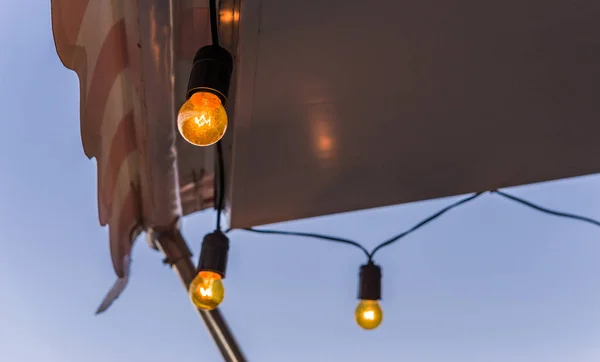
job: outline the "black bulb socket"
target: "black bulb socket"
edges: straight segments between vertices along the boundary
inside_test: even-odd
[[[230,53],[225,49],[216,45],[209,45],[201,48],[197,51],[194,57],[187,90],[186,95],[186,100],[190,98],[195,92],[206,92],[211,93],[219,97],[224,107],[227,100],[233,68],[233,59]]]
[[[206,235],[203,240],[201,250],[197,271],[209,271],[217,273],[223,278],[225,278],[225,276],[228,258],[229,240],[225,234],[222,231],[218,230]]]
[[[381,300],[381,268],[370,261],[368,264],[362,265],[360,269],[359,280],[359,288],[358,299],[363,300]]]

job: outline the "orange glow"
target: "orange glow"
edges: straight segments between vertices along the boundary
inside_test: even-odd
[[[190,297],[194,305],[200,309],[209,310],[215,309],[224,299],[224,289],[221,276],[219,274],[209,271],[200,271],[190,285],[189,291]]]
[[[330,152],[332,148],[333,144],[333,140],[329,137],[325,135],[321,135],[319,138],[319,148],[321,152],[326,154]]]
[[[222,138],[226,131],[228,123],[228,117],[219,97],[211,93],[205,92],[196,92],[182,106],[178,113],[177,122],[180,134],[190,143],[197,146],[208,146],[214,144]]]
[[[234,11],[230,10],[223,10],[221,11],[220,12],[220,22],[224,23],[235,22],[239,21],[239,12]]]
[[[364,329],[368,330],[377,328],[380,324],[382,320],[383,313],[378,301],[374,300],[361,300],[358,305],[355,311],[355,319],[358,325]]]
[[[312,134],[314,146],[318,156],[321,160],[326,161],[330,160],[334,156],[335,146],[336,148],[334,134],[331,131],[328,114],[324,112],[319,112],[313,116],[312,125]]]

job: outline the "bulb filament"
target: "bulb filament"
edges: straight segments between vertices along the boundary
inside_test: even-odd
[[[203,113],[200,117],[195,117],[194,120],[196,124],[200,127],[202,127],[206,125],[210,126],[211,124],[211,119],[209,116],[208,120]]]
[[[373,320],[375,319],[375,315],[374,311],[365,311],[363,314],[364,319]]]
[[[201,295],[201,296],[206,297],[212,297],[212,292],[211,288],[208,288],[206,289],[202,287],[201,286],[199,290]]]

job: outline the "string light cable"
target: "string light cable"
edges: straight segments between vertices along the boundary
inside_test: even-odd
[[[591,218],[570,213],[562,212],[543,207],[518,197],[499,190],[492,190],[491,192],[510,200],[533,209],[540,212],[555,216],[567,218],[584,222],[600,227],[600,221]]]
[[[219,42],[218,23],[217,15],[216,0],[209,0],[209,9],[210,23],[211,35],[212,45],[217,46],[219,46]]]
[[[361,266],[359,276],[359,293],[358,297],[360,301],[355,311],[355,318],[358,325],[367,330],[376,328],[382,321],[383,313],[378,302],[381,298],[381,268],[374,263],[374,256],[377,251],[393,244],[433,221],[454,208],[461,206],[483,195],[486,192],[478,192],[461,199],[445,207],[406,230],[379,244],[370,252],[361,244],[352,240],[333,236],[315,233],[248,228],[240,229],[255,233],[294,236],[304,237],[317,239],[349,245],[360,249],[367,257],[367,263]],[[587,217],[570,213],[553,210],[499,190],[491,190],[490,193],[498,195],[509,200],[543,213],[585,222],[600,227],[600,221]],[[227,233],[233,230],[229,229]]]
[[[225,297],[224,281],[228,259],[229,240],[221,228],[221,217],[224,209],[226,188],[225,171],[223,148],[221,139],[226,131],[228,121],[225,109],[233,66],[233,59],[229,52],[219,45],[216,0],[209,0],[210,24],[212,43],[199,49],[194,58],[186,96],[187,100],[182,107],[178,115],[178,124],[181,135],[189,142],[198,146],[208,146],[216,143],[216,158],[214,184],[214,195],[216,214],[216,223],[215,230],[203,238],[197,269],[197,274],[189,286],[189,293],[192,303],[197,307],[204,310],[212,310],[218,307]]]
[[[375,253],[379,250],[394,243],[438,218],[447,212],[468,202],[477,198],[483,194],[483,192],[479,192],[460,200],[443,208],[437,212],[425,219],[415,225],[407,230],[393,237],[388,240],[383,242],[374,248],[370,254],[369,260],[372,260]]]
[[[216,216],[216,230],[221,230],[221,218],[224,208],[225,192],[226,188],[224,158],[222,145],[222,141],[218,141],[216,145],[217,161],[216,168],[218,172],[215,172],[214,200],[216,200],[215,206],[217,215]]]
[[[358,297],[359,301],[354,314],[356,323],[362,328],[366,330],[371,330],[376,328],[381,324],[383,317],[383,312],[379,302],[381,299],[381,268],[373,262],[373,258],[375,253],[382,248],[390,245],[405,237],[429,223],[433,221],[454,208],[464,204],[484,194],[480,192],[467,197],[447,206],[423,220],[407,230],[381,243],[370,252],[362,245],[355,241],[343,238],[313,233],[272,230],[248,228],[242,229],[254,233],[298,236],[318,239],[350,245],[358,248],[363,251],[367,258],[367,263],[361,266],[359,272],[359,280]]]
[[[484,192],[479,192],[462,199],[441,209],[435,213],[421,221],[405,231],[379,244],[370,252],[358,242],[347,239],[315,233],[274,230],[265,229],[247,228],[239,229],[256,233],[306,237],[337,242],[352,245],[362,250],[366,255],[369,261],[373,261],[374,254],[382,248],[390,245],[396,242],[438,218],[447,212],[472,200],[484,194]],[[512,195],[500,190],[492,190],[488,192],[504,197],[507,199],[528,207],[534,210],[551,215],[567,218],[584,222],[600,227],[600,221],[587,217],[575,214],[550,209],[536,204],[519,197]],[[227,232],[234,230],[230,228]]]
[[[280,235],[297,236],[317,239],[340,243],[349,245],[354,246],[360,249],[367,257],[370,261],[370,252],[363,246],[358,242],[343,238],[314,233],[300,232],[287,231],[273,230],[262,229],[248,228],[241,229],[242,230],[251,232],[255,233],[266,234],[273,234]],[[230,229],[226,231],[228,232],[232,231],[236,229]]]
[[[421,221],[405,231],[379,244],[370,252],[362,245],[355,241],[343,238],[315,233],[276,230],[249,228],[240,229],[247,231],[257,233],[296,236],[313,238],[341,243],[351,245],[356,247],[363,251],[367,257],[367,262],[373,262],[374,254],[382,248],[390,245],[405,237],[429,223],[433,221],[452,209],[468,202],[482,195],[484,192],[478,192],[447,206]],[[234,229],[230,229],[226,231],[229,232]]]

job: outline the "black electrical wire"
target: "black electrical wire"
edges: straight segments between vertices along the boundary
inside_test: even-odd
[[[224,159],[222,145],[221,141],[216,142],[217,156],[218,180],[219,181],[218,186],[215,190],[215,194],[218,196],[215,199],[217,212],[216,229],[221,231],[221,215],[223,211],[224,207],[225,189],[226,191],[225,182],[225,174]]]
[[[320,234],[299,232],[284,231],[274,230],[258,229],[250,228],[245,228],[241,230],[257,233],[268,234],[285,235],[292,236],[300,236],[305,237],[314,238],[336,242],[354,246],[362,250],[369,259],[369,253],[367,249],[359,243],[351,240],[337,237],[324,235]]]
[[[363,246],[359,243],[348,239],[313,233],[258,229],[250,228],[244,228],[243,230],[257,233],[283,235],[297,236],[313,238],[342,243],[360,248],[371,262],[377,251],[394,243],[436,219],[452,209],[464,204],[481,196],[485,192],[479,192],[472,195],[447,206],[403,232],[380,244],[370,252]],[[600,221],[595,220],[587,217],[569,213],[552,210],[535,204],[523,199],[498,190],[492,190],[491,192],[541,212],[552,215],[568,218],[585,222],[592,224],[596,226],[600,226]],[[227,230],[227,232],[231,231],[232,229]]]
[[[556,211],[540,206],[528,201],[523,199],[506,193],[502,191],[496,190],[491,191],[491,192],[521,204],[529,207],[538,211],[552,215],[568,218],[585,222],[598,226],[600,226],[600,222],[596,220],[586,217],[574,214]]]
[[[484,193],[480,192],[458,201],[442,209],[431,216],[425,219],[409,229],[398,235],[378,245],[370,254],[367,249],[359,243],[348,239],[341,238],[325,235],[312,233],[271,230],[248,228],[241,229],[248,231],[257,233],[283,235],[298,236],[314,238],[330,241],[342,243],[354,246],[362,250],[371,262],[375,253],[380,249],[391,244],[413,232],[439,217],[443,214],[452,209],[476,198]],[[231,229],[227,231],[228,233]]]
[[[212,44],[219,47],[218,23],[217,14],[216,4],[216,0],[209,0],[210,25],[212,40]]]
[[[214,194],[215,205],[217,213],[216,224],[216,230],[221,230],[221,216],[224,207],[225,187],[225,172],[223,151],[220,139],[216,144],[217,154],[217,169],[215,173]],[[219,47],[218,20],[217,15],[216,0],[209,0],[210,28],[211,30],[212,44]]]
[[[466,203],[482,195],[484,192],[478,192],[466,198],[460,200],[452,204],[447,206],[434,214],[418,223],[409,229],[380,244],[376,247],[373,250],[369,255],[369,259],[371,260],[376,252],[382,248],[390,245],[402,238],[410,234],[425,225],[436,219],[448,211],[456,207]]]

